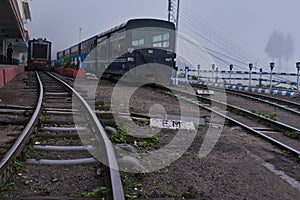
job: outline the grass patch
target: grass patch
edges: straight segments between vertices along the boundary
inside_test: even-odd
[[[150,135],[147,139],[148,140],[150,140],[148,141],[155,145],[157,145],[159,142],[159,138],[158,137],[154,135]]]
[[[155,146],[159,144],[159,139],[158,137],[154,135],[151,135],[143,141],[139,142],[138,141],[138,146],[146,148],[144,147],[151,147]]]
[[[108,191],[109,190],[105,187],[102,186],[94,189],[90,192],[83,192],[79,194],[73,194],[70,196],[74,198],[81,197],[96,197],[105,198]]]
[[[277,118],[277,114],[266,114],[259,111],[253,110],[251,110],[251,112],[256,114],[259,115],[263,116],[272,120],[277,121],[278,117]]]
[[[39,119],[39,123],[42,127],[43,123],[44,125],[45,123],[47,119],[48,118],[44,115],[40,115]]]
[[[187,191],[182,194],[182,197],[186,199],[193,199],[197,197],[197,190],[192,186],[190,186]]]
[[[288,131],[284,133],[284,135],[293,139],[300,139],[300,133],[296,131]]]
[[[131,136],[128,136],[125,131],[119,128],[117,128],[117,133],[113,134],[112,133],[111,140],[116,144],[131,144],[135,146],[137,145],[139,147],[151,147],[155,146],[159,144],[159,138],[155,135],[151,135],[148,137],[142,140],[143,139],[139,138],[138,139]]]
[[[14,164],[14,168],[17,173],[21,172],[22,170],[25,166],[26,165],[22,162],[18,160],[15,160]]]
[[[248,114],[246,114],[242,111],[238,109],[232,108],[234,109],[229,110],[232,112],[240,116],[246,117],[250,117],[246,115]]]
[[[99,187],[90,192],[85,192],[81,194],[81,197],[105,197],[107,192],[107,188],[105,187]]]
[[[0,183],[0,196],[1,200],[3,198],[8,198],[13,199],[11,198],[16,196],[15,195],[14,191],[16,187],[14,184],[15,183],[10,183],[8,184],[4,183]]]
[[[111,138],[113,141],[113,142],[118,144],[121,143],[127,143],[127,139],[125,131],[121,130],[123,129],[117,128],[117,134],[113,134]]]
[[[144,188],[143,190],[142,184],[136,183],[137,178],[142,174],[132,174],[124,172],[120,172],[120,174],[123,186],[126,199],[131,199],[144,198],[148,198],[146,194],[144,192]]]
[[[39,159],[40,157],[39,153],[34,149],[32,145],[30,145],[27,147],[26,154],[27,159],[28,158],[35,159]]]

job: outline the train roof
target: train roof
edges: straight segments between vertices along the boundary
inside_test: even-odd
[[[158,27],[165,28],[173,30],[175,30],[175,24],[171,22],[160,19],[142,18],[138,18],[140,19],[130,19],[127,21],[123,23],[108,30],[93,36],[80,42],[81,44],[90,40],[94,40],[98,38],[102,37],[111,33],[119,30],[125,27],[128,30],[136,28],[145,27]],[[63,52],[70,49],[75,46],[78,45],[79,45],[79,43],[75,45],[73,45],[73,46],[61,51],[57,51],[59,52]]]
[[[41,42],[52,43],[49,41],[45,38],[37,38],[39,39],[34,38],[28,41],[29,42]]]
[[[123,28],[126,27],[128,30],[131,29],[142,27],[160,27],[174,30],[175,28],[175,27],[174,23],[167,21],[159,19],[155,19],[144,18],[140,19],[131,19],[126,22],[123,23],[108,30],[97,35],[99,36],[97,37],[101,37],[113,32],[114,32]],[[164,26],[162,26],[162,21],[164,24]]]

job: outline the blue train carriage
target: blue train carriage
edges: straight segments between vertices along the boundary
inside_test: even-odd
[[[51,70],[51,48],[52,44],[51,42],[46,40],[47,39],[38,38],[40,39],[33,39],[28,42],[28,61],[26,69],[29,70],[47,70],[47,71]]]
[[[58,61],[63,59],[64,53],[64,51],[60,51],[58,52],[57,53],[57,59]]]
[[[93,37],[88,39],[69,48],[62,51],[57,52],[57,58],[55,62],[55,66],[58,67],[63,67],[74,68],[83,70],[94,71],[94,67],[93,67],[95,62],[91,63],[84,64],[84,61],[87,55],[91,53],[91,52],[96,46],[96,40],[97,40],[96,36]]]
[[[151,64],[160,64],[174,69],[175,65],[175,25],[172,23],[167,21],[155,19],[132,19],[122,24],[98,35],[97,40],[97,50],[95,51],[97,59],[95,59],[95,66],[97,66],[92,73],[105,69],[104,74],[111,78],[119,78],[131,69],[144,64],[150,64],[147,66],[151,67]],[[171,70],[165,74],[160,71],[154,72],[149,70],[149,72],[144,72],[144,76],[155,78],[158,75],[166,75],[171,77]]]
[[[56,54],[56,59],[52,60],[52,61],[51,65],[55,67],[58,67],[61,62],[63,61],[64,51],[58,51]]]
[[[69,58],[73,64],[79,61],[80,69],[98,75],[104,71],[104,75],[110,78],[119,78],[131,69],[140,65],[153,63],[165,65],[173,69],[175,66],[175,25],[172,23],[167,21],[155,19],[132,19],[107,31],[103,32],[65,50],[57,53],[57,61],[64,61],[64,59]],[[151,77],[163,73],[159,72],[154,73],[150,72],[147,76]],[[171,71],[169,75],[171,76]]]
[[[79,54],[77,54],[78,59],[80,63],[80,69],[83,70],[88,71],[86,72],[91,72],[95,73],[95,59],[91,62],[86,62],[86,58],[89,54],[91,58],[92,57],[91,53],[95,53],[93,51],[97,45],[97,36],[94,36],[90,38],[85,40],[79,44],[79,48],[80,48]]]
[[[78,70],[80,67],[81,60],[79,56],[80,48],[79,49],[80,45],[81,44],[77,44],[73,46],[70,49],[70,56],[72,65],[75,66],[76,69]]]

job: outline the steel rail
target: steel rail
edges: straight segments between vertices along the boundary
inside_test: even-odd
[[[74,94],[80,101],[84,107],[84,108],[87,112],[89,116],[92,120],[95,126],[96,129],[97,127],[96,133],[99,133],[104,142],[105,147],[107,152],[107,156],[110,173],[110,180],[112,189],[112,193],[113,199],[118,200],[125,200],[123,187],[122,184],[120,176],[119,169],[117,161],[113,147],[102,125],[99,121],[96,115],[87,102],[83,99],[79,93],[65,82],[57,77],[49,73],[47,73],[47,74],[60,82]]]
[[[287,100],[281,101],[283,102],[285,103],[285,105],[281,105],[277,103],[272,102],[269,100],[266,99],[269,98],[264,96],[263,98],[258,95],[251,96],[247,94],[250,94],[248,93],[241,93],[234,91],[229,90],[228,92],[226,89],[226,93],[234,94],[243,97],[254,100],[258,101],[274,106],[282,109],[293,113],[294,114],[300,115],[300,111],[298,111],[292,108],[286,107],[286,105],[291,105],[295,105],[295,102],[285,101]],[[276,98],[277,99],[276,101],[278,102],[282,100]],[[270,98],[271,100],[273,99],[271,98]],[[254,97],[255,96],[257,97]],[[300,109],[300,106],[299,107]],[[298,107],[297,108],[298,110]]]
[[[271,137],[245,124],[223,114],[207,106],[201,104],[192,100],[176,95],[179,98],[184,100],[201,107],[222,117],[231,122],[240,126],[253,133],[258,135],[259,136],[284,149],[287,150],[297,156],[299,156],[300,155],[300,151],[293,148]],[[181,91],[176,90],[176,92],[178,92],[182,93],[186,95],[187,94],[185,93]],[[191,95],[192,94],[188,94],[187,95]],[[171,94],[170,92],[169,94]]]
[[[271,124],[272,127],[276,126],[276,129],[283,131],[287,130],[292,131],[300,132],[300,129],[296,128],[286,124],[282,123],[281,122],[270,119],[261,115],[255,114],[257,113],[252,113],[252,112],[242,108],[219,101],[205,97],[199,95],[195,95],[199,98],[204,99],[204,100],[213,102],[222,106],[225,106],[230,109],[234,111],[235,110],[237,110],[246,114],[253,117],[258,118],[258,119],[263,121],[269,124]]]
[[[30,120],[22,132],[13,145],[4,156],[0,163],[1,182],[6,182],[10,175],[12,169],[12,165],[15,160],[21,153],[22,152],[25,145],[28,141],[35,124],[37,123],[40,112],[41,112],[43,97],[44,92],[42,83],[40,78],[37,72],[35,72],[38,80],[39,86],[39,96],[36,108]]]
[[[243,97],[254,100],[262,102],[276,107],[290,112],[297,115],[300,115],[300,111],[294,109],[289,107],[285,107],[290,105],[296,107],[296,109],[300,109],[300,104],[290,101],[287,100],[274,97],[270,97],[263,95],[251,93],[243,91],[237,91],[226,88],[226,93],[237,95]],[[223,90],[217,87],[213,87],[213,88],[218,90],[219,91]],[[280,105],[279,103],[282,103],[285,105]],[[278,103],[274,103],[277,102],[279,102]],[[273,101],[274,101],[276,102],[272,102]]]
[[[241,93],[250,95],[250,94],[259,98],[263,98],[262,99],[275,101],[280,103],[284,103],[288,105],[291,105],[297,108],[298,109],[300,109],[300,104],[292,101],[289,101],[285,99],[278,98],[273,96],[269,96],[261,94],[256,93],[252,93],[245,91],[238,91]],[[234,90],[226,88],[226,90],[235,92]]]
[[[292,106],[300,110],[300,104],[295,102],[286,100],[286,99],[277,98],[272,96],[268,96],[261,94],[256,93],[252,93],[245,91],[237,91],[232,89],[226,88],[225,87],[226,92],[233,94],[238,94],[236,95],[242,96],[256,100],[263,101],[261,102],[267,103],[271,105],[276,106],[280,108],[284,108],[284,109],[292,112],[296,114],[300,114],[300,112],[292,109],[293,108],[287,108],[281,105],[278,105],[280,104],[284,104],[290,106]],[[223,90],[219,88],[221,87],[212,86],[208,86],[211,88],[212,88],[219,90]],[[194,84],[192,84],[198,87],[202,87],[200,85]],[[277,102],[278,104],[275,103],[273,102]],[[257,98],[257,99],[255,98],[256,96]]]

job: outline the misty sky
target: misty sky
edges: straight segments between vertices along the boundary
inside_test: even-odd
[[[295,50],[294,57],[290,59],[289,68],[287,71],[295,71],[295,62],[300,61],[300,28],[297,22],[300,5],[300,0],[181,0],[182,12],[179,24],[179,31],[191,37],[205,46],[223,53],[208,42],[214,40],[211,34],[197,30],[197,26],[201,26],[207,23],[219,34],[230,40],[237,46],[247,52],[253,60],[243,60],[243,62],[254,62],[258,59],[259,65],[267,65],[271,60],[264,51],[267,42],[273,31],[275,30],[284,34],[290,33],[294,40],[294,44]],[[144,18],[149,17],[154,18],[167,19],[167,0],[111,0],[107,1],[101,0],[29,0],[32,17],[32,21],[28,25],[30,37],[44,37],[52,41],[54,53],[58,50],[62,50],[78,42],[79,38],[79,27],[83,27],[81,39],[85,39],[121,23],[126,21],[131,18]],[[240,55],[232,55],[229,56],[236,56],[238,60]],[[261,66],[267,69],[268,66]],[[200,35],[204,35],[205,39]]]

